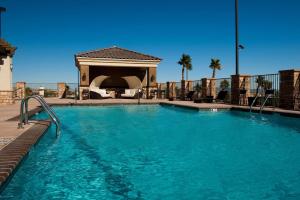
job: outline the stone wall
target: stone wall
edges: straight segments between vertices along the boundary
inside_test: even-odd
[[[176,98],[176,82],[167,82],[167,87],[166,91],[167,89],[166,94],[166,98]]]
[[[213,96],[213,98],[216,98],[216,79],[212,78],[203,78],[202,80],[201,78],[202,84],[202,93],[201,93],[203,98],[206,98],[208,96]]]
[[[2,90],[1,92],[0,90],[0,105],[6,105],[13,104],[15,102],[13,96],[13,91],[6,91]]]
[[[237,105],[241,104],[242,105],[247,105],[248,103],[248,98],[250,95],[250,75],[232,75],[231,78],[231,103]],[[247,92],[245,94],[241,94],[241,91],[244,90]]]
[[[26,83],[24,82],[17,82],[16,85],[16,98],[17,98],[21,99],[25,97],[26,93]]]
[[[291,70],[284,70],[279,72],[280,78],[280,84],[279,107],[285,109],[296,110],[300,110],[300,70],[297,70],[293,69]]]
[[[59,98],[64,98],[66,90],[66,83],[60,82],[61,83],[57,83],[57,87],[58,95]]]

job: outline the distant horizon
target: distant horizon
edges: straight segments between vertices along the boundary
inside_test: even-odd
[[[0,5],[8,10],[2,14],[2,38],[18,48],[14,57],[14,82],[23,81],[30,83],[53,83],[60,82],[77,83],[77,70],[74,63],[74,55],[81,52],[117,46],[142,53],[152,55],[163,59],[158,68],[157,76],[158,82],[177,81],[181,80],[181,67],[176,63],[184,52],[192,57],[193,70],[189,72],[189,79],[196,80],[206,77],[211,77],[213,71],[208,67],[212,58],[219,58],[223,67],[222,71],[217,71],[216,78],[224,78],[229,77],[235,73],[234,31],[234,0],[226,1],[221,0],[201,1],[188,0],[184,2],[162,1],[140,1],[136,0],[107,2],[76,0],[57,0],[47,1],[29,0],[25,2],[14,0],[3,0]],[[239,0],[240,43],[246,48],[240,51],[240,74],[272,74],[282,70],[300,67],[300,15],[298,11],[300,7],[300,2],[296,0],[255,0],[251,1]]]

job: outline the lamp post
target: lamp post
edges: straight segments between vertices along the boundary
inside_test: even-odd
[[[2,32],[1,27],[2,29],[1,16],[2,12],[5,12],[6,10],[6,8],[2,7],[0,7],[0,38],[1,40],[2,36],[1,34]]]
[[[239,75],[239,39],[238,24],[238,0],[235,0],[235,46],[236,62],[236,75]]]

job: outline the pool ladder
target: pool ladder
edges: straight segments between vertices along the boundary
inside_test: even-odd
[[[29,96],[22,99],[20,109],[20,115],[19,119],[18,128],[23,128],[23,124],[29,124],[28,119],[28,103],[29,99],[34,99],[38,101],[46,112],[47,112],[51,119],[54,124],[55,122],[56,128],[56,134],[57,138],[60,134],[61,130],[61,123],[59,119],[53,110],[46,102],[42,96],[38,95],[32,95],[34,96]],[[24,111],[25,108],[25,113]]]
[[[262,103],[260,107],[260,112],[259,110],[260,114],[261,114],[265,105],[269,98],[271,98],[274,94],[274,90],[266,90],[265,92],[265,96],[266,96],[263,103]],[[252,103],[250,107],[250,112],[252,112],[252,108],[254,105],[258,97],[262,97],[262,92],[260,93],[255,96],[255,98]]]

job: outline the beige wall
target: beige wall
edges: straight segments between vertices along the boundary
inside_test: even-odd
[[[156,85],[156,81],[157,77],[155,76],[157,76],[156,71],[157,68],[156,67],[153,67],[149,68],[149,76],[148,74],[149,78],[149,86],[151,87],[155,87]]]
[[[12,58],[8,56],[8,57],[1,59],[3,60],[3,64],[1,65],[0,63],[0,90],[13,90],[12,85]]]
[[[89,74],[89,66],[85,65],[81,65],[83,66],[80,66],[80,86],[89,86],[90,83],[89,82],[90,75]]]

